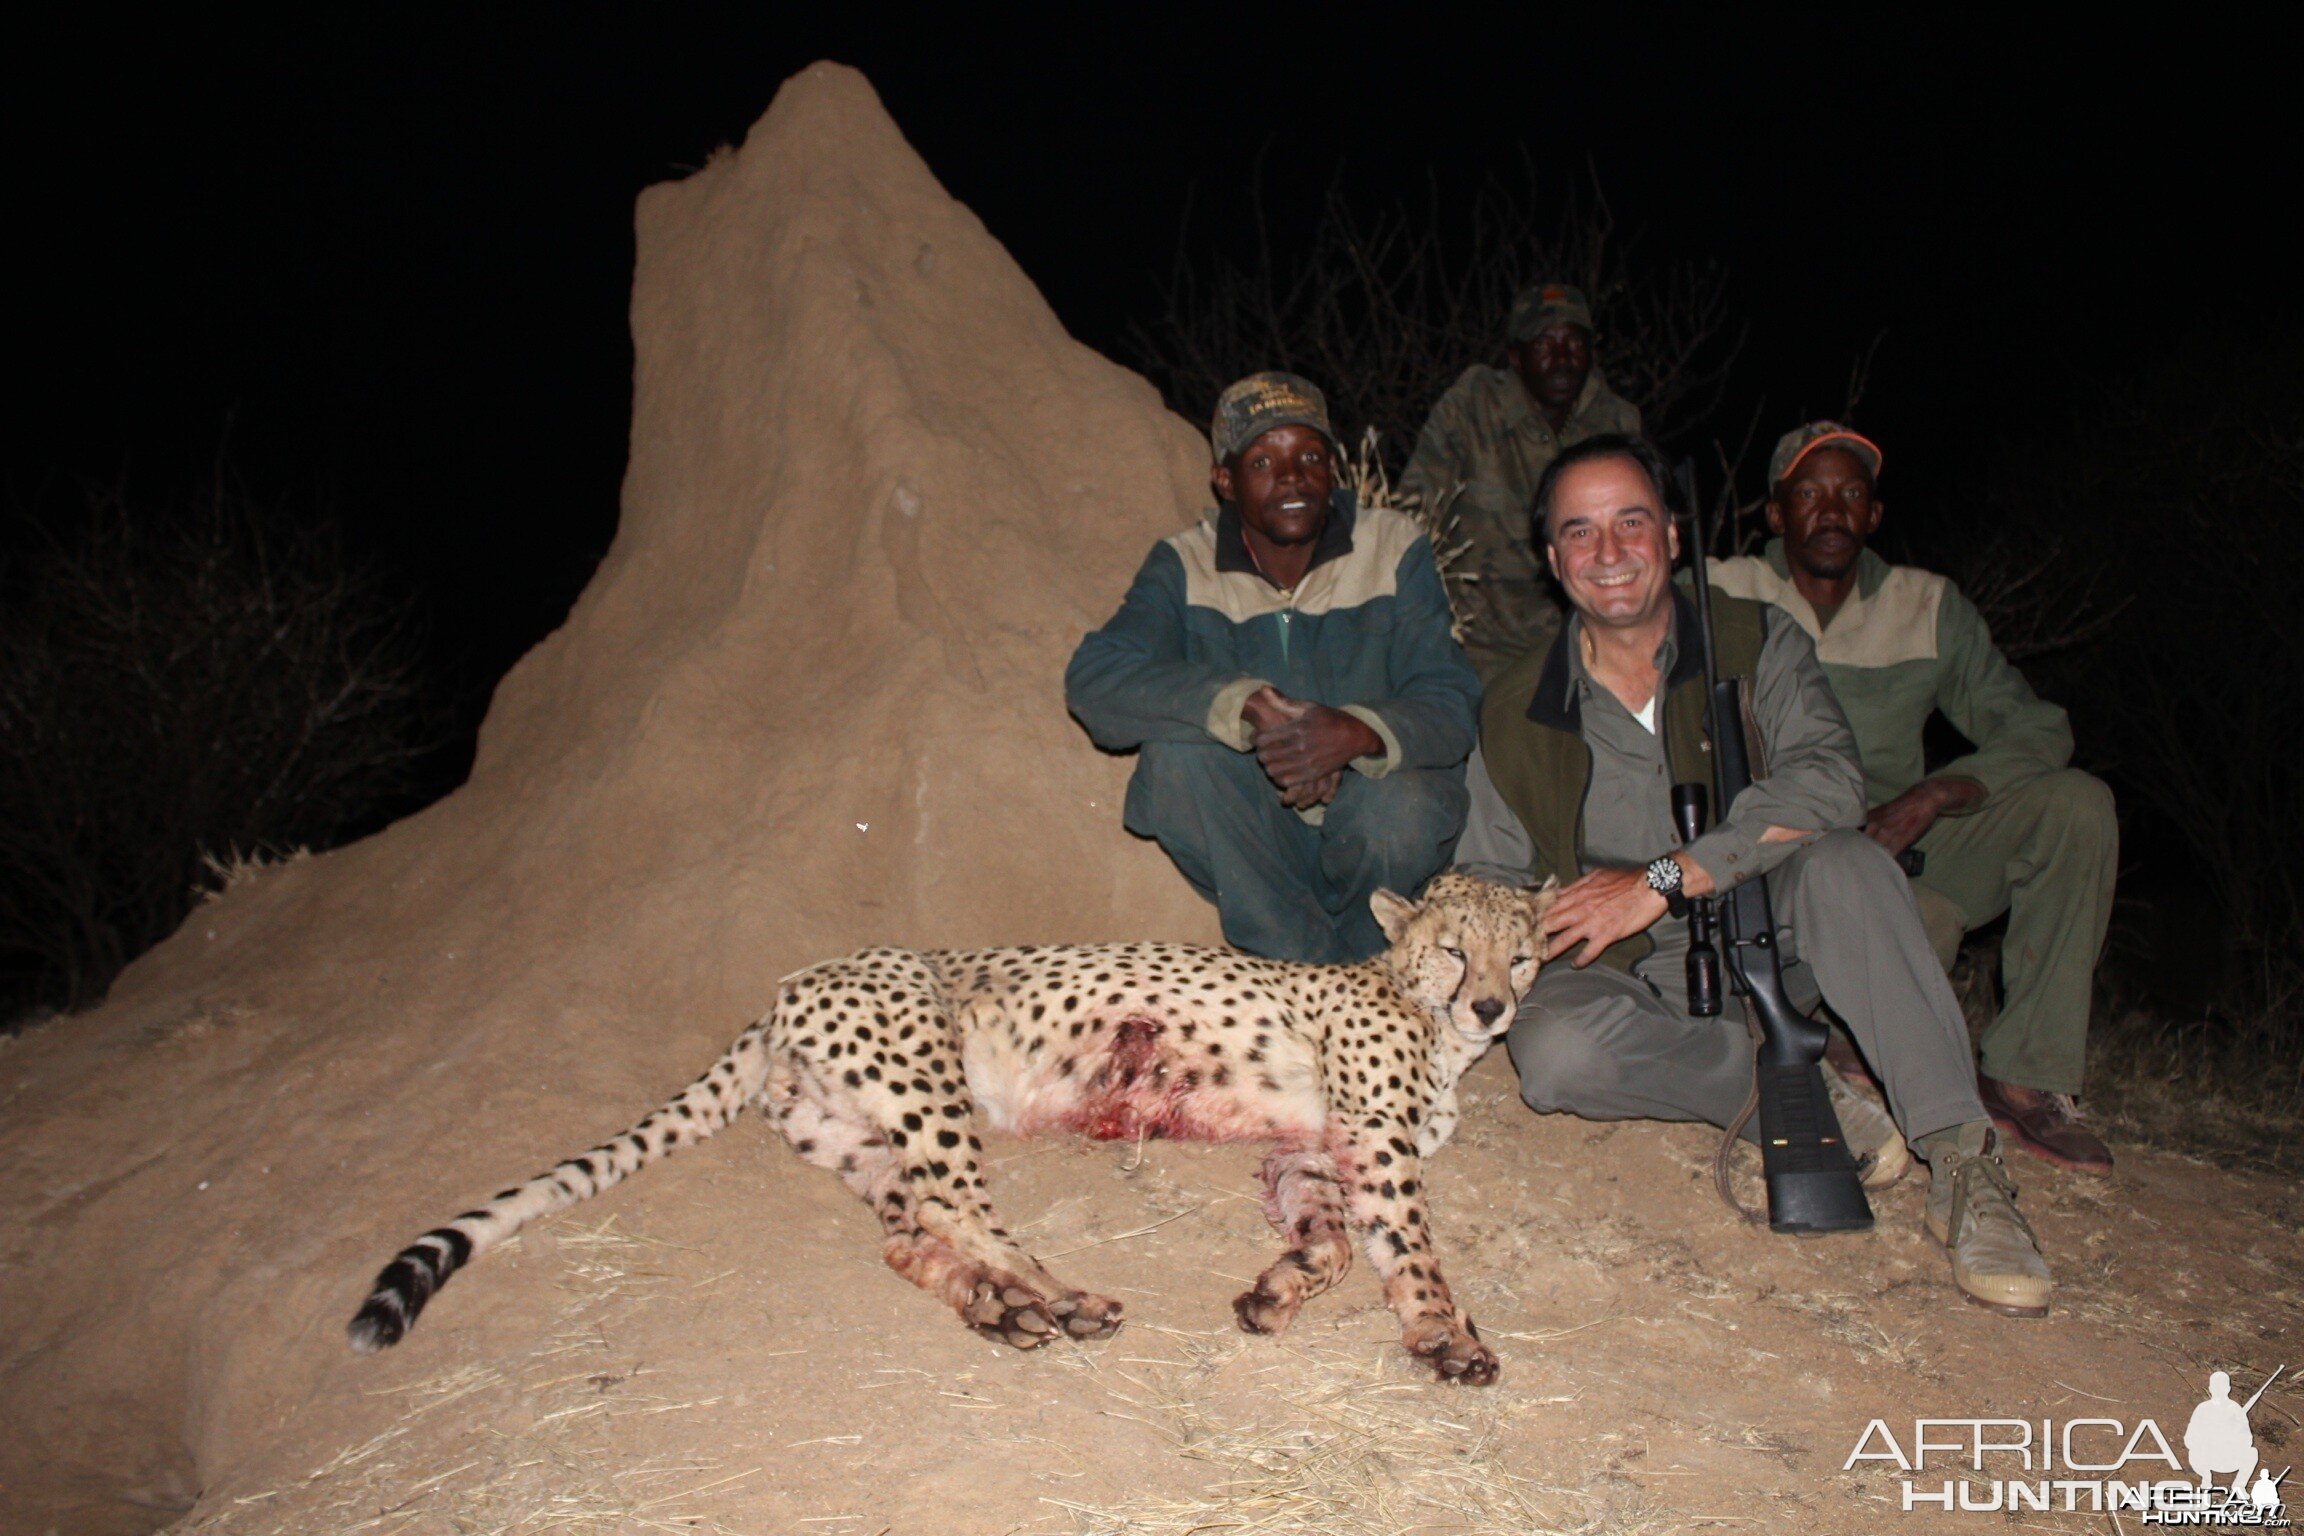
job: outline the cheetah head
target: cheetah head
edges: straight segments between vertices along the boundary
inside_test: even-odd
[[[1546,953],[1541,918],[1556,894],[1556,881],[1535,890],[1516,889],[1467,875],[1446,873],[1432,880],[1418,903],[1381,888],[1371,896],[1371,911],[1391,943],[1384,960],[1401,986],[1436,1018],[1445,1018],[1464,1043],[1484,1046],[1510,1028],[1517,1005],[1533,985]]]

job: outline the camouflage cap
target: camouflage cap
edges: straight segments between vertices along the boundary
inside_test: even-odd
[[[1509,319],[1508,338],[1514,343],[1526,343],[1558,323],[1574,323],[1590,331],[1594,329],[1590,305],[1581,289],[1562,283],[1543,283],[1527,287],[1515,298]]]
[[[1875,443],[1842,424],[1828,420],[1818,420],[1797,428],[1780,438],[1771,455],[1768,482],[1771,489],[1788,477],[1809,454],[1823,447],[1841,447],[1855,455],[1865,466],[1869,474],[1877,479],[1883,456]]]
[[[1226,388],[1217,403],[1209,433],[1216,461],[1224,464],[1266,432],[1285,425],[1309,426],[1334,442],[1335,437],[1322,391],[1301,376],[1279,371],[1265,371],[1249,375]]]

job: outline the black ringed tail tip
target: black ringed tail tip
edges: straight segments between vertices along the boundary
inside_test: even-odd
[[[471,1241],[455,1228],[440,1228],[426,1234],[400,1253],[379,1273],[373,1291],[347,1326],[348,1341],[356,1352],[371,1353],[398,1343],[406,1334],[430,1298],[472,1254]]]

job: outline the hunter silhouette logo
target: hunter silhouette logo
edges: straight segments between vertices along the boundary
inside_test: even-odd
[[[2234,1401],[2230,1373],[2215,1370],[2183,1430],[2181,1459],[2155,1420],[2088,1417],[2068,1419],[1914,1418],[1909,1439],[1902,1442],[1883,1418],[1868,1422],[1842,1466],[1845,1471],[1867,1462],[1891,1462],[1901,1474],[1901,1508],[1976,1512],[2136,1512],[2143,1526],[2289,1528],[2282,1489],[2292,1467],[2273,1472],[2262,1465],[2249,1414],[2287,1368],[2273,1370],[2245,1401]],[[1928,1480],[1929,1471],[1965,1474]]]

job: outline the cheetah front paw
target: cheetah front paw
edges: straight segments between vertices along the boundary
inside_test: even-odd
[[[1402,1335],[1405,1348],[1432,1366],[1441,1381],[1475,1385],[1493,1384],[1500,1366],[1496,1355],[1480,1342],[1470,1319],[1459,1320],[1431,1316],[1411,1326]]]
[[[1258,1285],[1236,1297],[1233,1306],[1240,1328],[1251,1334],[1274,1335],[1282,1332],[1290,1325],[1300,1309],[1301,1299],[1275,1294],[1268,1279],[1260,1279]]]

